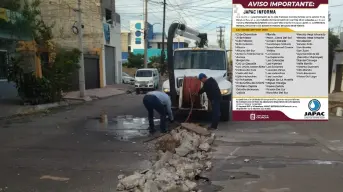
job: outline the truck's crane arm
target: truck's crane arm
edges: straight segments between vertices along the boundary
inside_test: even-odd
[[[200,33],[197,31],[188,27],[187,28],[185,24],[176,23],[172,23],[169,28],[168,33],[167,43],[168,71],[169,76],[170,92],[172,104],[173,106],[177,106],[176,93],[175,83],[174,68],[173,46],[173,40],[175,36],[175,33],[180,34],[178,35],[182,36],[195,40],[199,42],[199,47],[203,47],[203,45],[205,45],[207,41],[207,34],[205,33]]]

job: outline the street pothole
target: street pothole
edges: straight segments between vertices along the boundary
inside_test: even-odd
[[[149,135],[149,123],[148,118],[136,117],[130,115],[110,117],[104,114],[99,117],[89,118],[85,124],[85,130],[90,131],[103,132],[105,135],[112,136],[118,140],[127,141],[139,138],[146,137]],[[159,119],[154,119],[154,125],[159,127]]]

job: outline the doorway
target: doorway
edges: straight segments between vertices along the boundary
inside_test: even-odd
[[[106,83],[107,85],[111,85],[115,83],[115,66],[116,62],[115,55],[116,57],[115,51],[116,51],[115,47],[105,46],[105,61],[106,79]]]

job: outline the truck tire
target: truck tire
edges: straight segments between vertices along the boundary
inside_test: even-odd
[[[231,109],[230,104],[232,102],[228,101],[222,101],[221,104],[221,118],[220,116],[221,121],[229,121],[230,119],[230,113]]]

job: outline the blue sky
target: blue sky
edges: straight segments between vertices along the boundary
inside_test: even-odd
[[[231,0],[166,0],[167,6],[166,13],[166,32],[170,24],[175,21],[180,21],[195,29],[208,34],[209,44],[213,45],[217,45],[217,26],[225,26],[225,36],[224,36],[227,48],[229,44],[231,19]],[[143,0],[116,0],[116,10],[121,16],[122,30],[129,30],[129,20],[138,20],[143,19]],[[329,4],[330,8],[329,9],[331,16],[330,28],[334,28],[335,31],[339,31],[339,26],[343,27],[343,0],[330,0]],[[162,23],[163,9],[162,0],[149,0],[148,9],[148,21],[151,23]],[[162,32],[162,25],[155,24],[154,27],[154,31],[158,32]]]

